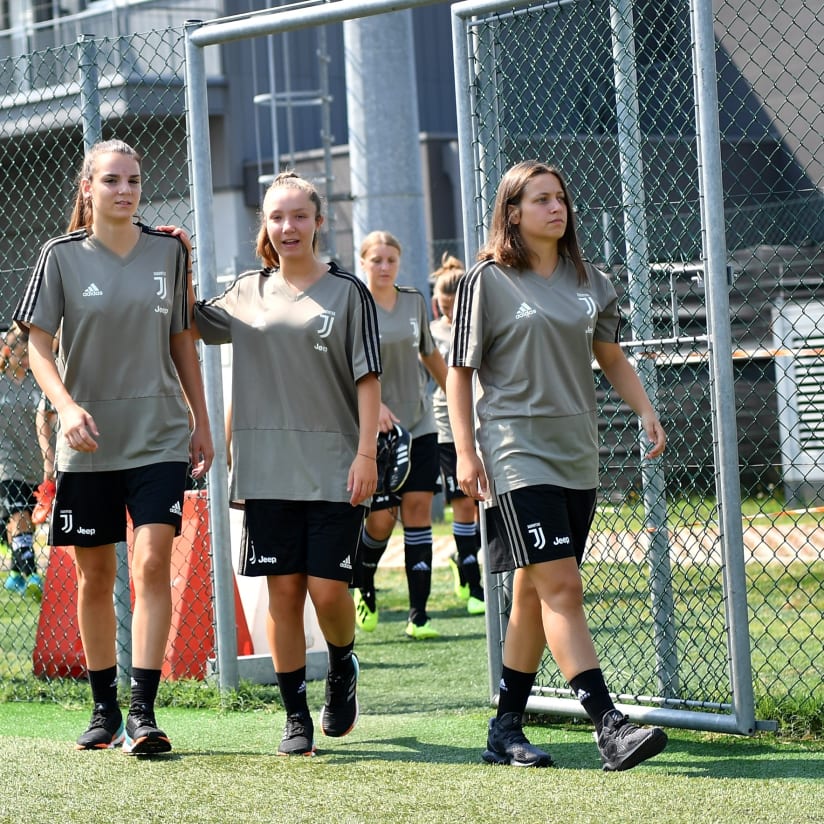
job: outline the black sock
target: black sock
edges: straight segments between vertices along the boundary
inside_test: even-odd
[[[306,694],[306,665],[292,672],[276,672],[278,685],[287,715],[291,715],[300,712],[308,713],[308,706]]]
[[[433,556],[432,543],[432,527],[410,527],[404,529],[404,546],[406,574],[408,586],[410,607],[408,620],[418,626],[423,626],[428,620],[426,608],[431,589],[432,561]]]
[[[468,584],[470,588],[470,594],[474,597],[483,599],[480,569],[478,562],[476,545],[477,537],[476,526],[473,522],[469,524],[453,523],[453,535],[458,552],[461,580],[463,584]]]
[[[512,712],[522,714],[525,710],[537,672],[527,673],[514,670],[504,665],[502,669],[501,678],[499,686],[499,701],[497,711],[497,718]]]
[[[117,693],[118,689],[117,682],[117,667],[113,666],[102,670],[94,671],[88,671],[88,676],[94,704],[103,704],[108,707],[112,707],[116,706],[118,702]]]
[[[388,543],[388,539],[378,540],[369,535],[364,526],[362,531],[357,550],[357,559],[354,572],[353,585],[360,589],[371,610],[375,609],[375,586],[374,579],[378,565]]]
[[[130,708],[137,709],[145,708],[153,711],[159,685],[161,670],[133,667],[131,675],[131,689]]]
[[[596,727],[596,731],[600,731],[604,714],[615,707],[608,691],[601,668],[595,668],[582,672],[570,680],[569,684]]]
[[[336,646],[327,641],[329,660],[329,668],[330,672],[337,672],[350,669],[352,657],[354,644],[354,637],[351,642],[345,646]]]

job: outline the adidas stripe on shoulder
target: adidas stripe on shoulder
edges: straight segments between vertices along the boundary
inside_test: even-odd
[[[46,263],[50,254],[59,246],[66,243],[81,242],[87,238],[88,234],[86,228],[52,238],[42,246],[31,277],[28,284],[14,313],[14,319],[25,324],[30,323],[41,287],[45,276]]]

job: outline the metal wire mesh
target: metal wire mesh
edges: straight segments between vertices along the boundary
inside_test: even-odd
[[[665,489],[652,497],[639,463],[637,424],[597,373],[601,411],[602,477],[600,504],[584,569],[588,611],[609,685],[625,701],[726,712],[731,702],[727,593],[719,522],[727,492],[718,485],[702,238],[690,15],[687,0],[635,0],[632,7],[631,65],[637,94],[643,178],[637,185],[645,223],[647,277],[641,289],[644,317],[637,317],[636,273],[629,271],[622,163],[611,6],[608,0],[562,0],[511,12],[481,13],[465,26],[470,54],[476,224],[486,223],[498,178],[509,164],[528,156],[553,161],[571,181],[584,254],[612,275],[631,323],[627,350],[651,377],[655,399],[670,438],[661,469]],[[809,700],[821,704],[821,616],[824,611],[821,514],[824,465],[821,323],[824,221],[821,83],[824,35],[817,4],[718,0],[714,12],[735,386],[720,402],[735,405],[752,673],[760,717],[769,719]],[[5,220],[0,239],[0,310],[7,321],[43,240],[64,231],[89,124],[78,92],[85,72],[93,71],[101,138],[120,137],[144,154],[143,222],[191,226],[181,24],[184,19],[215,17],[214,10],[181,4],[172,10],[150,3],[111,10],[103,22],[91,17],[27,29],[25,49],[1,49],[0,204]],[[57,599],[40,604],[7,589],[0,592],[0,667],[5,680],[31,675],[47,604],[57,608],[50,632],[77,657],[69,610],[74,601],[70,557]],[[538,677],[542,694],[566,696],[568,688],[548,656]],[[93,60],[73,42],[96,25],[113,35],[93,39]],[[208,632],[188,647],[200,666],[213,652]],[[195,545],[208,533],[196,494],[192,501]],[[209,575],[199,573],[195,593],[202,604],[211,604]],[[36,540],[40,570],[53,565],[42,529]],[[502,631],[508,608],[507,581],[497,582]],[[220,71],[220,52],[209,54],[209,74]],[[650,521],[650,512],[663,507],[665,521]],[[210,615],[193,622],[210,627]],[[191,573],[178,567],[175,581]]]
[[[601,498],[584,567],[586,606],[608,684],[623,702],[728,712],[732,702],[728,611],[731,597],[747,598],[755,701],[762,718],[782,714],[820,691],[821,648],[811,639],[821,634],[822,438],[821,282],[824,199],[822,195],[820,81],[809,63],[821,50],[823,31],[813,3],[714,3],[734,385],[718,403],[735,405],[747,593],[730,594],[725,587],[720,516],[727,493],[718,480],[704,274],[690,12],[687,2],[559,1],[491,13],[464,4],[476,225],[482,238],[500,175],[514,162],[533,157],[559,166],[570,180],[584,255],[612,275],[631,323],[624,342],[647,382],[670,438],[662,468],[665,501],[651,497],[641,465],[635,419],[596,371],[601,417]],[[632,248],[624,226],[628,185],[646,225],[646,278],[633,293]],[[564,697],[571,693],[549,654],[538,675],[538,695]],[[630,82],[637,101],[638,124],[624,125],[615,89]],[[626,170],[626,137],[636,125],[643,179],[635,182]],[[510,602],[506,580],[499,588],[501,644]],[[620,43],[620,25],[629,26],[633,37]],[[618,77],[621,60],[629,60],[630,76]],[[650,518],[652,509],[667,512],[664,524]]]
[[[164,28],[141,35],[82,38],[76,43],[3,59],[0,85],[5,117],[0,124],[0,164],[3,170],[0,198],[5,223],[0,242],[3,287],[0,291],[0,316],[7,327],[44,241],[66,231],[86,142],[117,137],[134,146],[143,158],[143,197],[138,217],[146,225],[173,224],[191,229],[187,134],[185,117],[182,30]],[[19,682],[18,694],[39,694],[58,678],[85,678],[85,665],[76,617],[76,583],[71,549],[49,546],[48,523],[34,527],[37,572],[43,579],[42,603],[34,586],[18,592],[12,572],[18,561],[5,526],[14,513],[5,511],[0,536],[4,586],[0,593],[0,670],[5,683]],[[205,490],[192,489],[186,496],[182,534],[175,544],[172,563],[173,619],[164,674],[167,678],[204,678],[215,649]],[[20,388],[2,377],[3,431],[10,443],[12,431],[34,433],[34,410],[39,396],[28,381]],[[119,576],[114,599],[118,621],[118,659],[128,673],[132,595],[127,574]],[[25,472],[27,488],[36,487],[43,478],[43,457],[35,439],[27,438],[29,455],[17,457],[25,470],[4,465],[12,475]],[[131,539],[118,548],[125,573],[130,554]],[[90,90],[94,98],[84,110],[79,88]],[[32,399],[20,397],[23,391],[32,393]],[[30,497],[29,512],[37,503]]]

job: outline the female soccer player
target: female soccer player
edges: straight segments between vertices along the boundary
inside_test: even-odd
[[[662,455],[666,435],[637,375],[618,344],[620,320],[616,292],[607,277],[582,259],[576,234],[573,209],[565,182],[557,168],[527,160],[508,169],[498,188],[488,242],[479,254],[480,263],[461,281],[457,293],[447,395],[456,448],[458,482],[465,494],[488,505],[488,562],[493,572],[514,571],[512,607],[505,639],[497,716],[490,720],[484,760],[491,763],[539,767],[551,765],[551,757],[525,739],[522,718],[546,643],[568,683],[595,725],[604,770],[627,770],[664,749],[668,738],[660,728],[639,728],[616,710],[607,689],[587,623],[579,568],[595,509],[598,466],[596,399],[591,363],[593,355],[617,393],[638,414],[651,447],[646,458]],[[476,372],[482,391],[477,403],[480,455],[475,450],[472,379]]]
[[[318,234],[323,222],[322,201],[315,187],[292,172],[278,174],[265,195],[256,251],[265,268],[241,274],[221,296],[195,304],[196,329],[207,344],[233,344],[231,422],[232,500],[245,503],[244,544],[241,551],[239,574],[266,577],[269,596],[268,638],[287,717],[279,755],[314,755],[314,725],[307,705],[304,606],[308,592],[329,650],[329,667],[320,725],[326,736],[341,737],[353,730],[358,717],[357,689],[358,661],[354,653],[355,609],[348,590],[366,504],[377,486],[376,447],[380,398],[380,346],[374,302],[362,281],[317,257]]]
[[[28,334],[15,323],[5,334],[0,351],[0,499],[8,515],[4,533],[11,553],[10,573],[4,584],[5,589],[29,596],[39,601],[42,597],[42,580],[36,565],[32,511],[35,505],[35,489],[40,472],[40,455],[36,427],[37,407],[42,394],[30,371],[27,351]]]
[[[455,474],[456,454],[449,418],[445,392],[438,386],[433,394],[433,409],[437,426],[440,466],[445,501],[452,506],[453,519],[452,530],[457,552],[448,558],[454,579],[454,593],[465,603],[469,615],[481,615],[486,612],[478,556],[480,541],[477,520],[477,502],[466,496],[458,486]],[[443,357],[448,360],[451,343],[453,308],[458,285],[465,272],[464,264],[453,256],[444,253],[440,268],[433,273],[434,282],[433,303],[439,314],[430,324],[432,335]]]
[[[433,556],[431,514],[433,493],[438,490],[439,462],[437,437],[430,393],[427,388],[427,370],[441,388],[445,387],[446,365],[431,336],[426,300],[417,289],[396,285],[400,265],[401,249],[399,241],[387,231],[374,231],[367,235],[361,246],[360,258],[369,289],[377,304],[383,374],[379,425],[381,432],[389,432],[397,423],[412,435],[409,476],[397,490],[376,495],[364,526],[358,552],[359,566],[355,579],[356,588],[354,594],[359,626],[366,631],[374,631],[378,620],[374,578],[377,566],[394,528],[399,510],[404,532],[405,565],[410,605],[405,633],[411,638],[421,640],[438,637],[439,633],[432,625],[427,612],[427,604],[430,593]]]
[[[31,370],[58,412],[59,424],[56,452],[57,490],[50,530],[51,545],[73,545],[78,579],[78,620],[94,705],[89,728],[77,739],[77,749],[106,749],[124,742],[124,752],[137,755],[169,752],[170,738],[156,724],[154,707],[171,621],[170,563],[173,539],[180,532],[182,503],[189,460],[196,478],[205,475],[212,461],[213,450],[198,359],[189,326],[187,281],[191,275],[187,250],[179,240],[134,221],[141,197],[141,157],[132,147],[118,139],[94,144],[84,159],[67,234],[50,239],[43,247],[14,319],[29,328]],[[125,731],[118,702],[113,591],[116,574],[115,543],[126,540],[127,509],[134,527],[131,573],[135,596],[132,626],[131,698]],[[61,336],[56,360],[51,344],[59,328]],[[190,433],[189,410],[194,423]]]

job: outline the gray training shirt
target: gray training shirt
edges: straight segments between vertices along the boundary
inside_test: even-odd
[[[382,364],[384,371],[381,388],[382,402],[399,418],[401,425],[409,431],[413,438],[436,432],[431,396],[427,390],[428,373],[420,361],[419,355],[427,356],[436,350],[429,327],[429,317],[424,296],[417,290],[411,287],[395,286],[397,298],[393,311],[387,311],[377,306]]]
[[[57,365],[62,379],[73,400],[93,416],[99,431],[97,451],[89,453],[72,450],[59,431],[56,446],[56,467],[62,472],[114,471],[163,462],[189,462],[189,434],[188,415],[176,369],[171,357],[169,338],[189,328],[186,283],[187,255],[182,243],[171,235],[140,225],[141,233],[133,251],[121,258],[83,229],[49,240],[43,247],[14,319],[37,327],[52,335],[61,329]]]
[[[616,293],[607,276],[588,264],[589,284],[580,287],[575,266],[563,257],[549,279],[530,271],[521,272],[489,262],[478,263],[459,285],[454,313],[450,366],[475,368],[482,391],[476,402],[479,423],[478,440],[485,467],[497,494],[539,484],[551,484],[573,489],[589,489],[598,486],[598,457],[595,385],[592,369],[592,340],[617,342],[620,318]]]
[[[453,436],[449,420],[446,394],[440,386],[436,386],[432,396],[433,412],[437,429],[438,443],[453,443]],[[433,339],[445,362],[449,364],[449,357],[452,329],[451,325],[445,317],[441,316],[431,322],[430,329]]]
[[[349,470],[358,447],[359,423],[356,382],[371,372],[380,375],[381,361],[374,301],[362,281],[330,264],[330,270],[301,294],[293,291],[277,268],[242,273],[220,296],[195,303],[195,321],[206,344],[232,343],[232,500],[252,499],[347,502],[351,494],[346,489]]]

